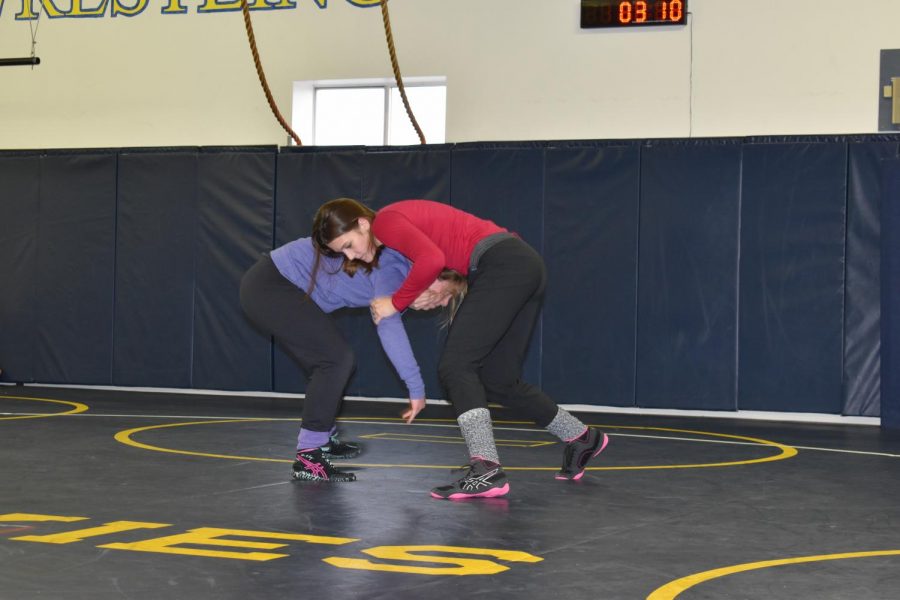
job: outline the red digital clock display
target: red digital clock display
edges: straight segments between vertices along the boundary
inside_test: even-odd
[[[653,25],[685,25],[687,17],[687,0],[581,0],[581,28],[622,28]]]

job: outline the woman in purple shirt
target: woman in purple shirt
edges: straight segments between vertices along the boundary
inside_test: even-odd
[[[328,459],[354,458],[360,452],[359,445],[341,442],[336,435],[335,421],[346,385],[355,367],[355,359],[352,349],[327,313],[346,307],[368,307],[373,298],[390,295],[399,288],[409,272],[410,262],[398,252],[388,249],[382,251],[373,266],[344,271],[343,259],[317,255],[309,238],[300,238],[276,249],[263,257],[243,275],[240,290],[240,301],[245,314],[264,333],[272,336],[309,375],[293,471],[294,480],[355,481],[354,473],[336,469]],[[392,364],[409,389],[410,407],[403,415],[409,423],[425,405],[424,383],[399,314],[378,323],[377,330],[382,345]]]

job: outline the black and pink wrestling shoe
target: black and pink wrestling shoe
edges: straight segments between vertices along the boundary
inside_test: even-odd
[[[464,477],[449,485],[437,487],[431,490],[431,497],[439,499],[449,499],[453,500],[475,498],[489,498],[502,496],[508,494],[509,486],[506,476],[500,464],[475,457],[468,465],[461,468],[467,472]]]
[[[320,449],[326,458],[334,460],[342,460],[355,458],[360,454],[361,450],[359,444],[348,442],[344,442],[339,439],[337,434],[332,434],[329,439],[328,443],[320,447]]]
[[[554,477],[559,480],[579,480],[584,474],[587,463],[602,452],[608,444],[609,439],[606,434],[589,427],[581,436],[566,444],[564,451],[564,458],[561,470]]]
[[[292,478],[296,480],[305,481],[344,482],[349,482],[357,480],[354,473],[336,469],[324,455],[321,449],[317,448],[313,450],[298,452],[292,468]]]

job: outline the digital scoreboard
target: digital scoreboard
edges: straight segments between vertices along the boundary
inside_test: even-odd
[[[687,0],[581,0],[581,28],[629,28],[647,26],[686,25],[687,20]]]

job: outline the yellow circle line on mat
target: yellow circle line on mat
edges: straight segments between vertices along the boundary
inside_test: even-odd
[[[637,470],[660,469],[699,468],[734,466],[769,462],[788,459],[797,455],[799,450],[791,446],[758,438],[728,434],[671,428],[634,426],[602,426],[608,429],[626,429],[689,434],[734,440],[772,447],[779,449],[781,453],[770,456],[754,459],[724,462],[671,465],[656,465],[613,467],[588,467],[587,470]]]
[[[144,431],[189,426],[212,424],[235,423],[268,421],[272,419],[227,419],[229,420],[201,421],[187,422],[159,425],[141,427],[120,431],[115,434],[114,439],[123,444],[147,450],[167,453],[237,460],[247,460],[269,462],[293,462],[288,460],[234,455],[226,455],[165,448],[142,443],[130,438],[135,434]]]
[[[900,550],[883,550],[881,551],[872,551],[817,555],[739,564],[694,574],[675,580],[653,591],[645,600],[671,600],[675,598],[682,592],[701,583],[734,574],[749,571],[794,564],[807,563],[823,561],[900,555]]]
[[[797,450],[793,447],[762,439],[726,434],[669,428],[626,426],[603,426],[610,429],[636,429],[667,432],[687,433],[750,442],[779,449],[781,453],[771,456],[747,460],[711,463],[669,465],[656,465],[589,467],[588,471],[617,470],[677,469],[734,466],[768,462],[790,458],[797,454]],[[178,427],[215,424],[274,421],[276,419],[256,418],[237,419],[197,421],[139,427],[118,432],[114,437],[119,443],[143,449],[167,453],[235,460],[288,463],[293,460],[199,452],[161,447],[139,442],[131,438],[135,434],[146,431]],[[415,468],[452,468],[459,465],[377,464],[346,462],[341,461],[341,465],[351,467],[392,467]],[[504,470],[541,471],[557,471],[558,467],[510,467],[504,466]],[[357,421],[361,419],[345,419]]]
[[[0,395],[0,400],[8,399],[37,401],[68,405],[73,407],[72,409],[64,412],[34,415],[8,416],[0,416],[0,420],[7,420],[28,419],[43,418],[81,413],[90,409],[87,405],[76,402],[43,398],[16,396],[4,396]]]

